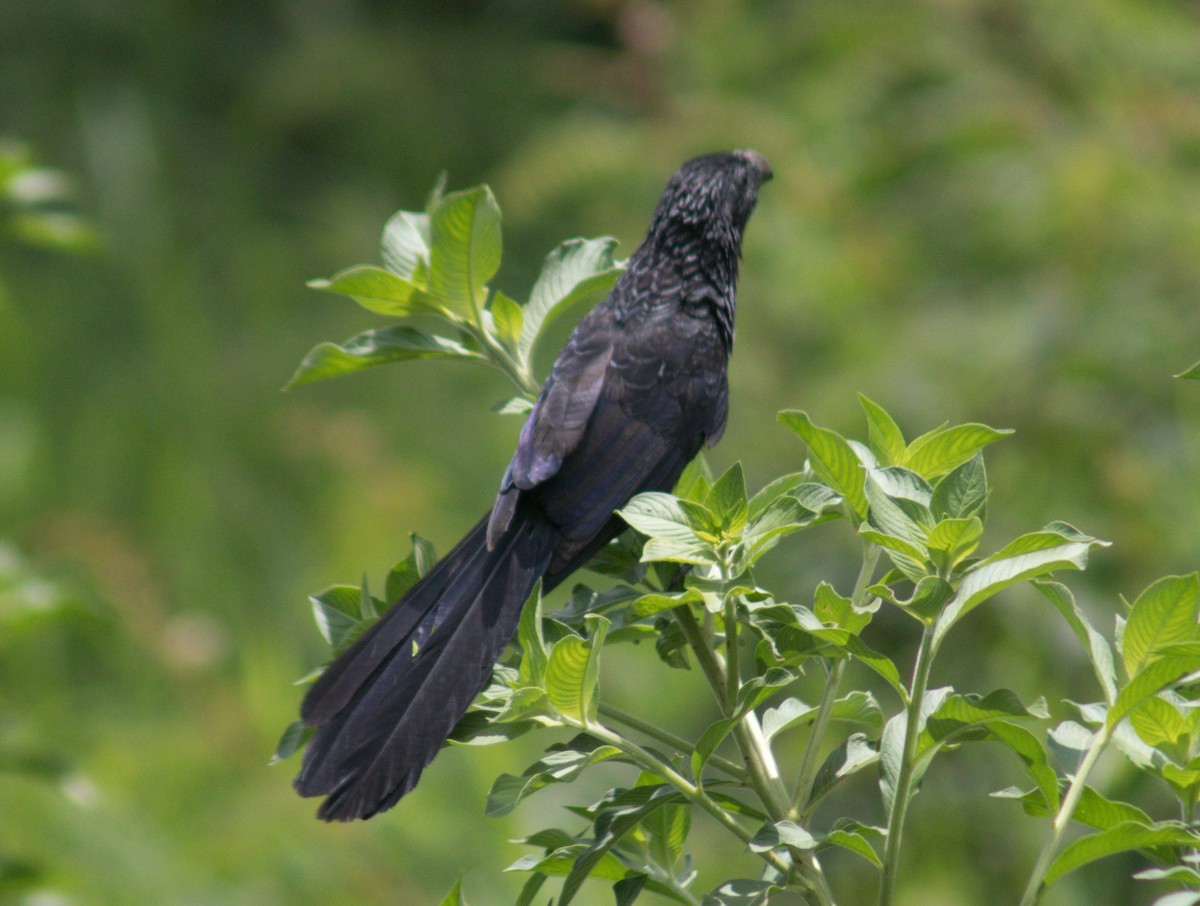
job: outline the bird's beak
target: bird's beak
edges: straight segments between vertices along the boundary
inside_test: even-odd
[[[734,153],[750,164],[758,176],[759,185],[768,181],[773,178],[773,171],[769,164],[763,155],[752,149],[738,149]]]

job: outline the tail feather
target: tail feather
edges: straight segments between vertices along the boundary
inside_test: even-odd
[[[486,518],[443,560],[327,670],[309,692],[301,712],[306,723],[318,728],[307,749],[294,787],[304,796],[327,795],[317,815],[327,821],[366,818],[389,807],[410,790],[490,675],[490,669],[515,631],[522,605],[548,565],[559,534],[541,516],[521,511],[492,551],[486,547]]]

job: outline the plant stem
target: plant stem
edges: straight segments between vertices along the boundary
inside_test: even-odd
[[[643,720],[632,714],[602,701],[599,705],[599,714],[640,732],[670,747],[675,751],[687,754],[694,751],[695,744]],[[747,778],[745,770],[727,759],[714,754],[709,759],[709,763],[740,781],[745,782]]]
[[[1106,724],[1097,734],[1076,771],[1069,788],[1051,825],[1051,834],[1040,853],[1020,902],[1020,906],[1034,906],[1041,897],[1044,879],[1086,786],[1087,778],[1111,738],[1111,731]]]
[[[879,900],[880,906],[888,906],[892,903],[901,847],[903,828],[912,791],[915,757],[920,727],[921,712],[935,649],[932,625],[925,625],[917,655],[909,697],[907,717],[900,769],[890,814]]]
[[[789,814],[803,824],[809,816],[812,807],[809,801],[818,768],[818,755],[831,717],[832,705],[835,699],[841,679],[845,671],[846,660],[840,659],[833,663],[827,676],[816,718],[804,750]],[[874,574],[881,550],[879,546],[866,541],[863,549],[862,560],[851,598],[852,607],[859,608],[865,603],[869,583]]]
[[[674,786],[688,801],[710,813],[719,823],[745,843],[749,844],[754,835],[739,824],[727,811],[714,801],[697,785],[690,782],[669,765],[626,738],[597,723],[568,720],[564,723],[586,731],[600,740],[621,750],[640,766]],[[771,850],[757,854],[783,874],[789,873],[791,867]]]
[[[803,825],[809,816],[809,800],[818,769],[818,755],[831,717],[832,707],[846,664],[846,660],[837,660],[829,670],[815,720],[803,754],[789,815]]]
[[[724,697],[725,713],[730,716],[735,712],[741,687],[741,683],[738,641],[738,620],[736,595],[726,595],[724,605],[725,640],[726,658]]]

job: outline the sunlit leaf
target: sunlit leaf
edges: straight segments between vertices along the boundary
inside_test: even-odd
[[[870,443],[871,448],[881,462],[887,465],[903,465],[906,451],[906,442],[900,429],[891,416],[880,406],[860,392],[857,397],[867,417]]]
[[[305,357],[288,383],[289,388],[357,371],[387,363],[424,358],[460,358],[465,360],[484,361],[483,357],[456,341],[406,325],[398,325],[392,327],[370,330],[355,336],[341,345],[327,342],[317,345]]]
[[[526,358],[530,356],[539,337],[560,314],[585,302],[595,303],[610,291],[621,271],[612,258],[617,240],[607,237],[596,239],[572,239],[561,244],[548,255],[524,311],[524,321],[518,345],[521,355]]]
[[[903,465],[927,478],[933,478],[948,472],[968,461],[985,446],[1013,432],[1009,429],[997,430],[981,424],[966,424],[935,430],[915,439],[907,449]]]
[[[441,310],[433,298],[412,282],[385,269],[367,265],[358,265],[339,272],[328,280],[322,279],[311,280],[306,284],[311,288],[348,296],[364,308],[379,314],[394,317],[406,317],[418,314],[439,314]]]
[[[429,290],[440,304],[461,316],[477,318],[484,305],[484,287],[499,268],[501,257],[500,210],[488,186],[478,187],[445,195],[433,211],[431,217],[431,236]]]
[[[865,518],[867,511],[867,502],[864,490],[865,472],[857,456],[845,438],[833,431],[815,425],[803,411],[783,411],[778,414],[778,421],[801,437],[808,447],[812,466],[817,475],[844,498],[859,518]]]
[[[1163,647],[1194,640],[1200,633],[1197,617],[1200,612],[1200,575],[1193,573],[1186,576],[1168,576],[1154,582],[1135,600],[1128,615],[1123,636],[1122,652],[1127,675],[1133,677],[1152,654]]]
[[[1051,865],[1046,874],[1044,884],[1048,885],[1067,873],[1098,859],[1121,852],[1137,849],[1160,847],[1195,847],[1200,841],[1200,837],[1180,822],[1160,822],[1150,825],[1129,821],[1114,826],[1106,830],[1091,834],[1074,841],[1064,848]]]

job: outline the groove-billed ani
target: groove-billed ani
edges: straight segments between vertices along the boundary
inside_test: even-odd
[[[608,297],[579,322],[554,365],[525,424],[491,513],[369,630],[329,666],[310,689],[300,711],[305,724],[316,728],[294,785],[302,796],[327,796],[317,815],[326,820],[365,819],[391,807],[409,791],[489,677],[491,668],[515,631],[522,606],[539,577],[546,591],[560,583],[621,531],[624,523],[613,513],[638,492],[670,490],[702,445],[718,441],[727,417],[727,364],[734,338],[735,289],[742,236],[761,184],[773,175],[764,157],[749,149],[700,157],[685,163],[668,182],[646,235]]]

